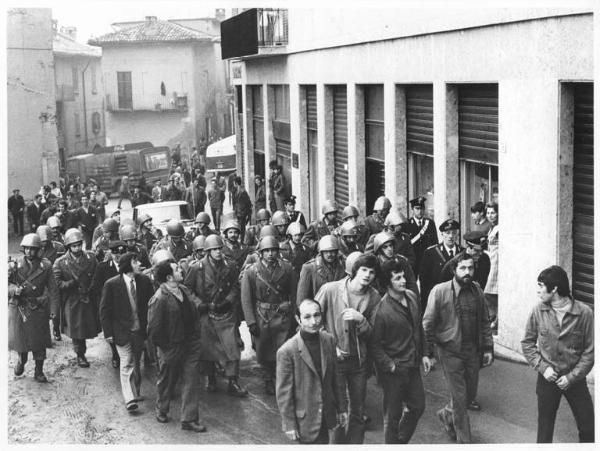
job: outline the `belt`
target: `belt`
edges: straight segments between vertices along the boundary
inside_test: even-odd
[[[257,301],[257,307],[258,307],[264,310],[278,310],[282,308],[286,309],[290,307],[290,302],[288,301],[280,303],[272,303]]]

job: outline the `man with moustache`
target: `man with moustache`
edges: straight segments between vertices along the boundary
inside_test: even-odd
[[[476,395],[480,368],[491,365],[493,358],[493,343],[487,307],[482,289],[478,284],[472,283],[475,269],[473,257],[464,251],[459,256],[452,280],[434,286],[429,295],[427,306],[423,319],[423,327],[428,347],[427,355],[433,358],[433,345],[437,347],[438,355],[451,396],[450,403],[436,413],[450,438],[460,443],[471,443],[470,423],[467,408]]]
[[[343,392],[337,376],[337,359],[335,349],[335,338],[321,329],[322,317],[320,304],[310,298],[301,301],[296,310],[296,319],[301,329],[277,351],[277,383],[276,392],[277,402],[282,418],[282,428],[289,439],[305,444],[329,444],[329,430],[346,426],[347,416]]]

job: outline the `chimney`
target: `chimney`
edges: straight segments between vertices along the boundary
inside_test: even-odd
[[[77,28],[72,26],[63,26],[60,28],[60,32],[65,35],[69,36],[71,39],[76,40],[77,34]]]
[[[156,22],[157,20],[157,16],[145,16],[146,23],[147,22]]]
[[[222,21],[226,19],[226,12],[224,8],[219,8],[215,9],[215,18],[220,21]]]

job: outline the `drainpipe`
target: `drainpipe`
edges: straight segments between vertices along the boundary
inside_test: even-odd
[[[91,61],[90,60],[82,71],[82,80],[83,102],[83,120],[84,124],[85,146],[85,151],[87,153],[89,145],[88,134],[87,119],[86,98],[85,75],[85,73],[90,64]]]

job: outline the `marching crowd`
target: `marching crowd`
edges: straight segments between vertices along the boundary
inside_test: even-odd
[[[248,393],[239,377],[242,342],[239,325],[245,320],[262,372],[265,393],[276,396],[285,435],[302,443],[363,443],[368,418],[365,408],[367,379],[374,376],[383,393],[385,443],[409,443],[426,405],[422,377],[439,364],[447,382],[450,401],[436,412],[449,437],[461,444],[472,441],[468,410],[481,410],[477,396],[479,368],[493,364],[493,335],[497,328],[498,296],[498,204],[478,202],[471,207],[473,221],[459,242],[460,223],[449,218],[438,226],[427,216],[423,196],[410,201],[411,219],[405,218],[384,195],[375,201],[372,214],[363,219],[352,204],[340,209],[333,200],[323,203],[321,218],[307,224],[292,195],[274,195],[276,212],[256,204],[255,224],[249,225],[253,207],[239,177],[232,177],[234,214],[221,217],[221,212],[212,210],[214,230],[208,213],[194,209],[196,226],[188,232],[179,220],[169,220],[164,237],[145,213],[134,221],[120,217],[119,210],[107,218],[99,214],[87,222],[92,195],[82,197],[75,213],[62,200],[54,213],[32,225],[32,232],[22,236],[22,257],[9,265],[9,347],[19,354],[14,374],[23,375],[29,351],[35,361],[34,379],[47,382],[42,366],[52,339],[71,338],[79,367],[87,369],[86,342],[101,333],[112,348],[112,365],[120,370],[121,390],[126,410],[133,413],[140,406],[141,361],[157,363],[155,416],[158,422],[167,422],[175,385],[181,384],[181,428],[188,431],[205,432],[198,410],[201,382],[205,380],[207,392],[219,391],[219,376],[226,378],[228,395],[244,398]],[[551,442],[558,403],[564,394],[573,410],[581,441],[594,441],[594,412],[585,377],[593,367],[593,314],[588,306],[571,298],[568,277],[562,268],[555,265],[542,271],[537,279],[540,303],[533,308],[522,343],[524,356],[538,373],[538,442]],[[272,177],[274,182],[279,171],[275,164]],[[99,191],[92,186],[94,202]]]

